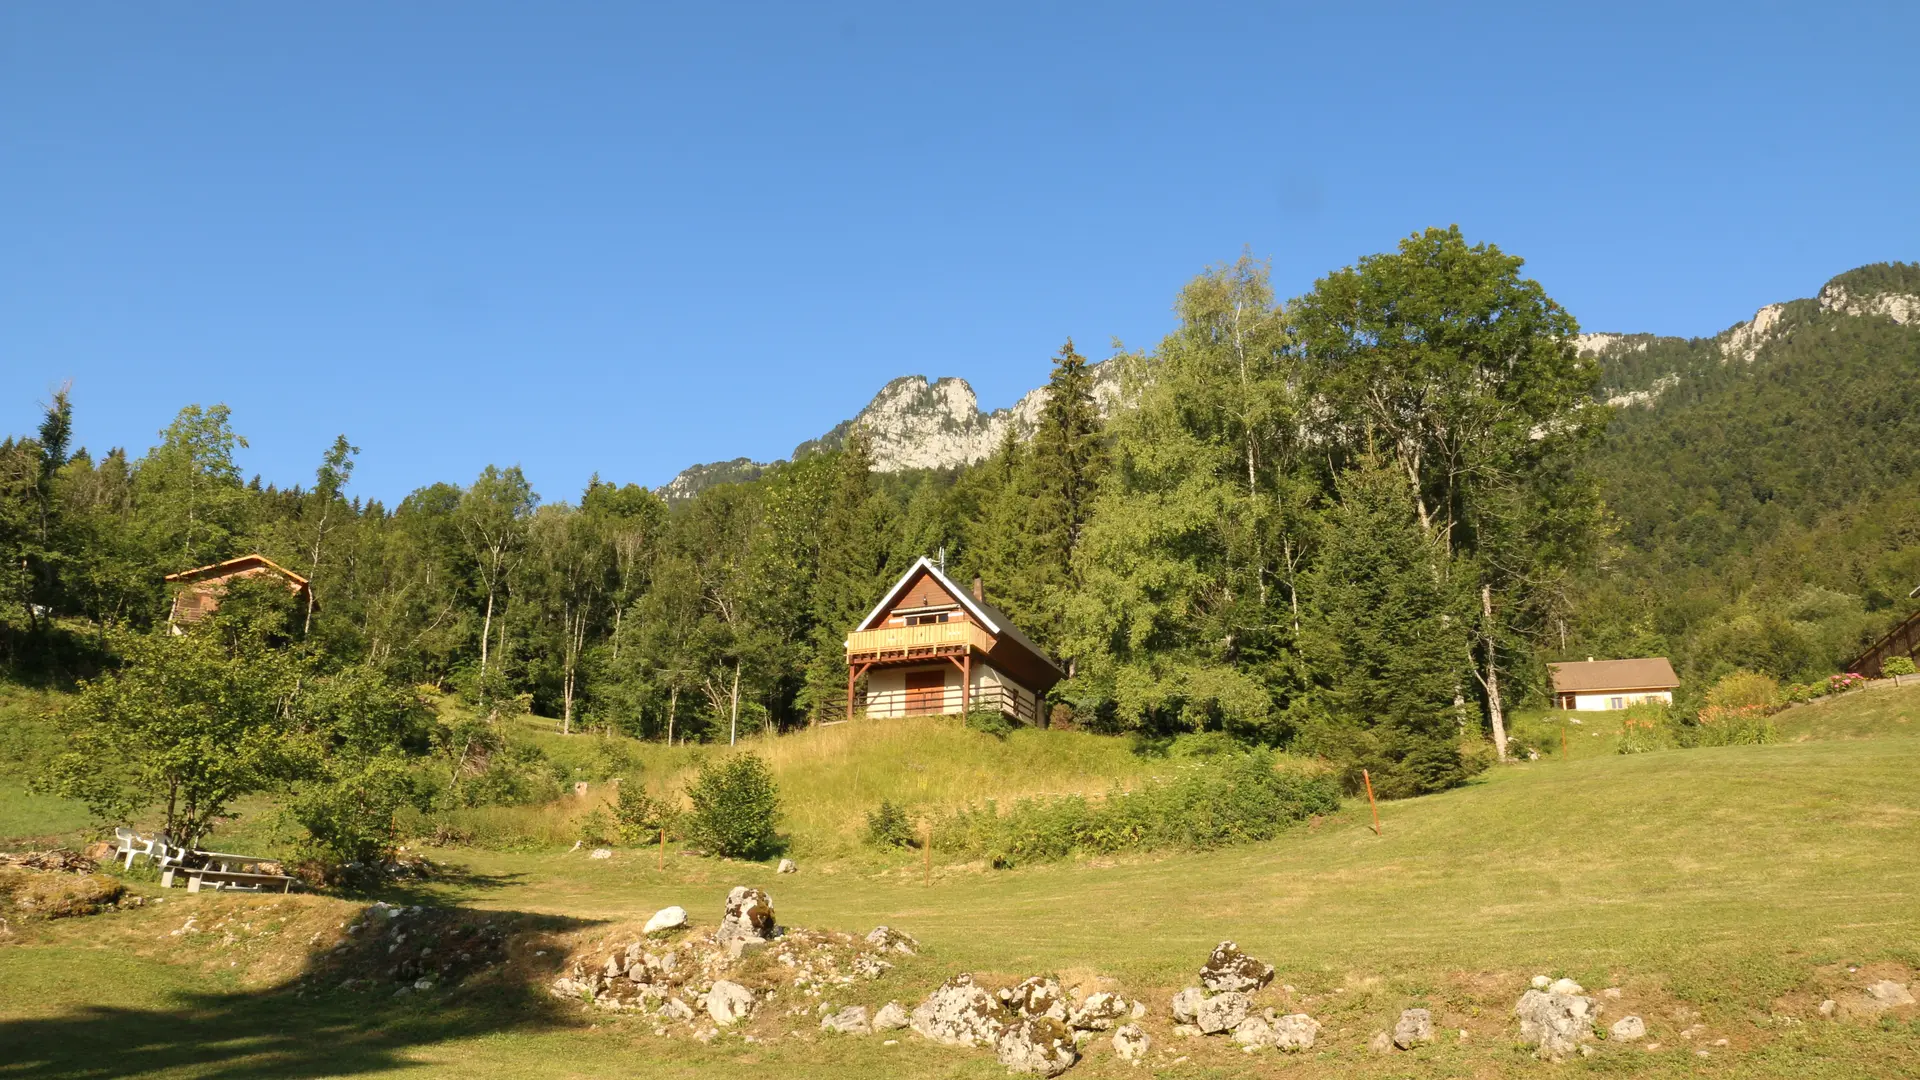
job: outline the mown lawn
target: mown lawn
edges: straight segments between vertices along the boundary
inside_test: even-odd
[[[620,850],[606,861],[571,852],[506,853],[452,848],[435,854],[463,872],[412,896],[579,927],[550,934],[550,956],[523,955],[511,979],[425,1001],[326,992],[298,1000],[281,991],[305,947],[352,914],[352,904],[327,898],[169,897],[169,906],[26,927],[0,961],[0,1077],[333,1075],[518,1076],[1004,1076],[990,1056],[903,1041],[817,1039],[809,1020],[767,1021],[763,1043],[656,1038],[649,1022],[589,1012],[538,993],[567,946],[679,902],[710,926],[727,886],[757,883],[771,890],[783,923],[863,932],[881,922],[910,930],[928,947],[925,959],[849,994],[847,1001],[915,1000],[943,975],[966,969],[1000,980],[1041,972],[1146,998],[1159,1046],[1150,1071],[1125,1068],[1100,1041],[1070,1076],[1920,1076],[1920,1022],[1912,1009],[1823,1020],[1816,1006],[1882,977],[1914,982],[1920,959],[1920,744],[1903,718],[1920,714],[1920,689],[1868,691],[1782,713],[1779,744],[1625,755],[1597,751],[1506,768],[1461,791],[1383,806],[1381,836],[1368,827],[1364,804],[1272,842],[1209,854],[1078,862],[1013,870],[937,865],[929,887],[914,860],[804,859],[800,874],[672,854],[662,872],[652,850]],[[1312,1054],[1243,1056],[1228,1041],[1173,1039],[1165,1002],[1224,937],[1280,968],[1263,1004],[1310,1012],[1327,1026]],[[1618,987],[1603,1019],[1639,1013],[1660,1049],[1603,1044],[1595,1058],[1547,1067],[1517,1048],[1510,1008],[1532,974],[1569,975],[1591,989]],[[203,935],[189,946],[168,936],[189,911],[241,916],[272,903],[294,904],[301,922],[276,939],[284,951]],[[1444,1037],[1429,1049],[1379,1058],[1364,1047],[1408,1005],[1432,1007]]]

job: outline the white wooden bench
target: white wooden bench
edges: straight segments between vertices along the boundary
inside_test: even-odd
[[[284,875],[249,873],[204,867],[180,870],[188,877],[187,891],[192,894],[201,891],[203,884],[209,884],[216,889],[244,891],[267,891],[290,892],[294,878]]]

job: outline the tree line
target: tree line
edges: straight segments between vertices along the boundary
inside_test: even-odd
[[[56,394],[37,433],[0,443],[0,539],[8,558],[0,600],[0,648],[16,673],[71,678],[103,670],[167,618],[164,575],[256,550],[312,581],[312,602],[272,609],[233,640],[295,649],[320,679],[349,673],[460,692],[484,715],[525,708],[558,717],[564,730],[612,729],[646,739],[711,740],[807,725],[844,707],[843,636],[915,557],[942,552],[956,577],[981,576],[991,598],[1067,669],[1045,722],[1156,736],[1206,729],[1321,754],[1393,795],[1447,788],[1505,750],[1504,711],[1543,687],[1542,659],[1568,616],[1573,581],[1600,546],[1604,513],[1585,460],[1606,426],[1595,363],[1574,350],[1575,320],[1522,271],[1522,260],[1451,229],[1429,229],[1318,280],[1304,297],[1279,300],[1264,266],[1248,258],[1200,274],[1179,293],[1177,328],[1152,349],[1117,353],[1122,397],[1108,419],[1095,407],[1089,363],[1069,341],[1056,356],[1037,430],[969,468],[876,474],[865,435],[670,506],[647,488],[591,480],[575,501],[542,500],[518,468],[489,466],[467,484],[430,483],[391,507],[352,493],[357,448],[343,435],[322,453],[312,484],[286,488],[243,480],[234,456],[245,444],[225,406],[187,406],[142,456],[71,449],[72,401]]]

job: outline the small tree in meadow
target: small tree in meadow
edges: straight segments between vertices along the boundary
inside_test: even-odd
[[[771,770],[761,758],[750,754],[741,754],[703,763],[688,787],[687,795],[692,807],[687,826],[688,838],[717,854],[728,857],[755,858],[770,854],[778,844],[775,829],[779,816],[778,794]]]

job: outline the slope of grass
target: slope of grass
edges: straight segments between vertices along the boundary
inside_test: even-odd
[[[1384,806],[1377,836],[1360,807],[1268,843],[1203,855],[1087,861],[1003,872],[936,864],[929,887],[911,858],[889,866],[803,860],[801,874],[781,877],[764,864],[738,863],[623,850],[603,861],[579,853],[448,851],[464,875],[434,887],[431,896],[529,920],[544,915],[583,929],[523,943],[515,953],[536,986],[566,951],[676,903],[711,927],[728,886],[767,886],[785,924],[862,931],[882,921],[918,935],[927,955],[877,983],[836,991],[835,1001],[914,1000],[946,973],[971,969],[989,982],[1043,972],[1144,997],[1154,1009],[1146,1024],[1169,1054],[1154,1057],[1152,1076],[1539,1076],[1547,1069],[1516,1047],[1511,1007],[1532,974],[1569,975],[1591,988],[1618,987],[1604,1017],[1643,1015],[1658,1049],[1601,1044],[1599,1056],[1558,1067],[1567,1075],[1884,1077],[1920,1073],[1920,1024],[1913,1009],[1825,1020],[1815,1007],[1828,996],[1852,1004],[1875,978],[1920,979],[1920,745],[1900,718],[1920,708],[1920,688],[1859,694],[1788,713],[1810,738],[1767,745],[1583,756],[1506,767],[1464,790]],[[150,1036],[155,1075],[687,1076],[1003,1076],[989,1056],[906,1041],[819,1040],[812,1020],[766,1009],[753,1044],[728,1036],[709,1046],[653,1035],[652,1022],[542,1004],[522,987],[419,1001],[265,994],[235,973],[267,970],[246,937],[175,945],[168,934],[188,912],[233,915],[287,900],[172,895],[168,907],[32,927],[0,960],[0,1050],[12,1035],[35,1046],[6,1074],[31,1077],[142,1072],[142,1059],[117,1034]],[[1327,1025],[1313,1054],[1243,1056],[1228,1041],[1173,1038],[1165,1004],[1219,939],[1232,938],[1280,968],[1261,1004],[1311,1013]],[[1434,1047],[1381,1060],[1365,1052],[1367,1038],[1412,1004],[1431,1008],[1445,1037]],[[314,909],[283,933],[287,949],[325,948],[340,900],[295,898]],[[1096,1040],[1073,1077],[1136,1076]],[[91,1005],[124,1007],[102,1025]]]

